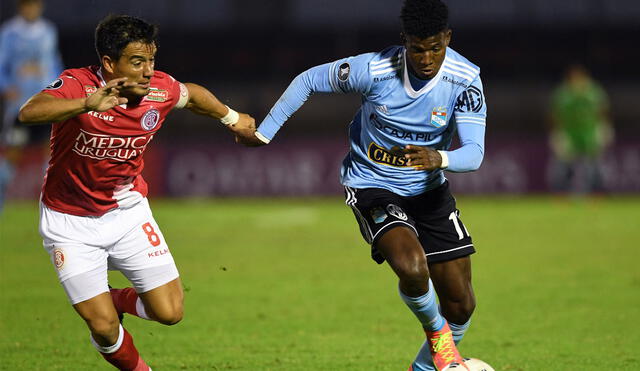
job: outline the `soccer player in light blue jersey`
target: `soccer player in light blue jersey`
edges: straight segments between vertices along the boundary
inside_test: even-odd
[[[13,145],[12,132],[16,129],[18,112],[20,108],[30,97],[39,92],[59,75],[63,68],[58,49],[57,30],[54,24],[41,17],[44,5],[42,0],[17,0],[18,14],[4,23],[0,29],[0,90],[4,103],[4,113],[0,141],[5,140]],[[45,127],[30,132],[31,140],[41,140],[48,139],[49,128]]]
[[[442,369],[455,362],[463,362],[455,345],[468,329],[475,302],[471,279],[471,256],[475,251],[469,232],[462,221],[444,171],[465,172],[477,170],[483,160],[486,111],[484,95],[478,67],[449,47],[451,32],[448,25],[448,8],[439,0],[406,0],[401,11],[403,45],[389,47],[379,52],[361,54],[311,68],[296,77],[255,132],[247,130],[237,137],[237,141],[248,146],[257,146],[269,143],[284,123],[306,100],[312,93],[360,93],[363,103],[350,124],[350,150],[342,164],[341,181],[345,188],[346,202],[353,210],[364,238],[371,245],[372,257],[378,263],[387,262],[398,277],[400,296],[421,323],[427,338],[410,368],[415,371]],[[456,131],[461,144],[457,149],[450,148]]]

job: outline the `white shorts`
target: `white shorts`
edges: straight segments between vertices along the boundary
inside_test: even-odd
[[[43,244],[50,256],[59,279],[73,305],[108,291],[107,269],[120,271],[129,279],[138,293],[146,292],[176,279],[179,275],[172,256],[161,232],[151,213],[148,200],[145,199],[131,207],[114,209],[101,216],[76,216],[55,211],[40,202],[40,233],[43,238]]]

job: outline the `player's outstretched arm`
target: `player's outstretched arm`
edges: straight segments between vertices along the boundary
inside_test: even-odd
[[[120,90],[131,87],[137,84],[126,82],[126,78],[119,78],[110,81],[89,97],[73,99],[59,98],[55,97],[43,92],[37,94],[30,98],[20,109],[18,119],[24,124],[31,124],[57,122],[63,121],[80,114],[91,111],[104,112],[118,105],[127,103],[127,99],[119,96]]]
[[[250,115],[243,113],[239,113],[220,102],[209,90],[199,85],[192,83],[185,83],[184,85],[188,91],[189,97],[185,107],[191,111],[198,114],[208,116],[220,120],[230,131],[236,135],[236,141],[240,141],[240,138],[246,138],[253,137],[256,130],[255,121]]]

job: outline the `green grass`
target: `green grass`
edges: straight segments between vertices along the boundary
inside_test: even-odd
[[[354,218],[341,199],[321,199],[152,201],[153,212],[172,250],[186,289],[184,321],[172,328],[130,317],[124,320],[144,358],[157,370],[406,370],[423,339],[419,324],[397,296],[396,281],[388,266],[378,266],[369,259],[369,251],[359,235]],[[475,287],[478,303],[471,328],[460,347],[463,354],[488,361],[497,370],[573,370],[640,369],[640,331],[636,321],[640,313],[639,224],[640,197],[567,200],[542,197],[524,198],[462,198],[457,201],[479,251],[473,258]],[[38,211],[35,203],[9,203],[0,219],[0,370],[111,370],[90,345],[85,325],[70,307],[44,250],[37,230]],[[115,287],[126,283],[116,272],[110,278]]]

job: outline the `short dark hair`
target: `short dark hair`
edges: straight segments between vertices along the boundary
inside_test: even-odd
[[[157,44],[158,27],[138,18],[126,15],[109,15],[98,24],[95,31],[95,46],[99,59],[106,55],[114,59],[119,59],[127,45],[132,42],[140,42],[146,44]]]
[[[401,11],[401,15],[402,29],[405,35],[409,35],[421,38],[429,37],[437,34],[442,31],[449,28],[448,21],[448,8],[441,0],[405,0],[404,4]]]

